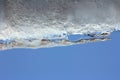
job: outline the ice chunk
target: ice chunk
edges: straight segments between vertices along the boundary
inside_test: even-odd
[[[79,44],[91,42],[102,41],[110,40],[111,39],[106,36],[109,36],[111,32],[118,30],[120,30],[120,15],[119,17],[120,12],[119,7],[120,9],[120,1],[118,0],[0,0],[0,49],[22,48],[38,48],[60,46],[65,46]],[[74,41],[69,40],[69,36],[74,35],[72,36],[76,35],[76,34],[81,36],[80,38]]]

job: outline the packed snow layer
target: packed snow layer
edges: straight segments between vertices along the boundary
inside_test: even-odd
[[[119,0],[0,0],[0,47],[1,49],[22,48],[41,48],[46,47],[63,46],[79,44],[91,42],[101,41],[105,41],[111,39],[105,36],[109,36],[111,32],[118,30],[120,30],[120,2]],[[70,41],[68,36],[73,35],[75,35],[78,34],[85,37],[82,37],[78,40],[74,41]],[[85,38],[87,37],[85,36],[91,36],[89,37]]]

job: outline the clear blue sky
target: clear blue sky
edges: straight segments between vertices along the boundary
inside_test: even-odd
[[[71,46],[67,47],[61,47],[45,49],[29,50],[31,49],[17,49],[5,51],[1,51],[0,54],[0,80],[120,80],[120,32],[114,32],[111,37],[114,38],[110,41],[104,42],[91,43],[82,45]]]

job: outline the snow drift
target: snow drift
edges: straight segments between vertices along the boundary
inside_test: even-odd
[[[79,44],[91,42],[102,41],[110,40],[109,36],[111,32],[115,31],[120,30],[120,0],[0,0],[0,49],[22,48],[41,48],[59,46],[65,46]],[[77,40],[73,41],[68,40],[70,35],[75,35],[78,34],[85,37],[81,37]]]

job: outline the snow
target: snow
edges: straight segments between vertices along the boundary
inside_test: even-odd
[[[64,46],[80,44],[92,42],[110,40],[109,35],[114,31],[120,30],[120,15],[119,17],[120,9],[119,11],[120,4],[119,6],[120,2],[119,0],[101,0],[97,1],[93,0],[27,0],[29,1],[23,0],[1,0],[0,3],[0,11],[1,9],[0,16],[0,48],[3,49],[24,48],[46,48],[58,46]],[[79,35],[84,36],[78,40],[74,41],[70,41],[68,36],[73,35],[77,35],[75,34]]]

